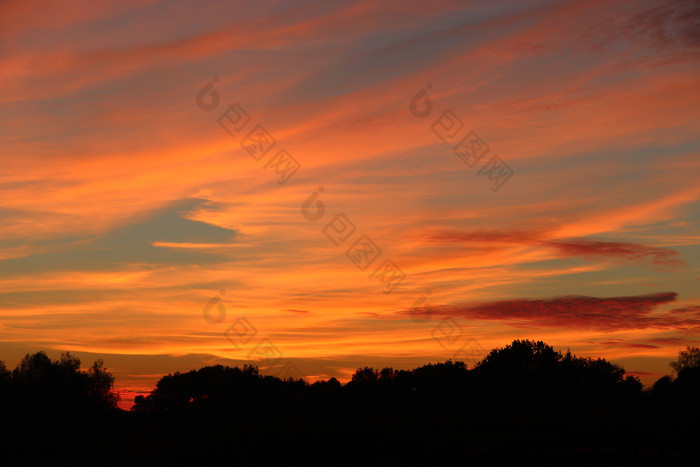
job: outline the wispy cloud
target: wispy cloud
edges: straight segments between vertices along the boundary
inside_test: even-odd
[[[329,358],[312,374],[346,373],[355,356],[445,356],[431,337],[430,325],[417,325],[403,313],[424,294],[436,317],[451,316],[466,324],[484,346],[499,345],[523,332],[622,358],[671,355],[697,328],[700,219],[698,108],[698,9],[695,3],[658,0],[626,1],[381,2],[253,1],[203,3],[165,1],[0,3],[0,345],[131,354],[198,354],[220,359],[232,357],[223,332],[241,312],[292,358]],[[517,174],[496,194],[430,129],[435,119],[448,109],[510,164]],[[283,187],[216,122],[226,107],[236,102],[300,162],[301,170]],[[322,231],[332,217],[342,213],[407,275],[400,288],[386,295]],[[201,317],[201,307],[223,288],[228,320],[215,327]],[[301,204],[321,187],[326,217],[310,222],[300,214]],[[195,105],[195,95],[217,76],[218,109],[206,113]],[[430,117],[418,118],[409,111],[408,102],[423,88],[434,109]]]
[[[546,326],[550,327],[596,329],[604,331],[656,328],[687,329],[698,329],[700,321],[697,317],[681,317],[673,313],[652,313],[659,306],[674,302],[678,296],[674,291],[640,296],[616,297],[604,298],[580,296],[571,296],[546,299],[522,299],[491,302],[490,303],[424,307],[403,311],[404,314],[455,316],[468,319],[489,320],[501,320],[528,326]]]
[[[501,232],[478,231],[476,232],[441,232],[429,235],[428,240],[438,242],[489,244],[509,244],[538,246],[554,249],[561,257],[580,257],[593,260],[598,259],[611,259],[626,263],[647,264],[660,267],[674,267],[687,266],[686,262],[679,258],[679,253],[673,249],[632,243],[600,241],[579,239],[546,240],[547,232],[527,232],[523,231]]]

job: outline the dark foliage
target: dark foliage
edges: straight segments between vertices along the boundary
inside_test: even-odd
[[[69,413],[104,410],[116,408],[118,398],[113,392],[114,377],[104,369],[102,360],[98,360],[86,371],[80,371],[81,360],[67,352],[62,354],[59,360],[53,361],[42,351],[34,354],[27,354],[12,372],[7,371],[4,362],[0,362],[0,390],[3,396],[1,402],[5,410],[19,412],[23,414],[35,414],[44,415],[48,412],[63,415]]]
[[[22,461],[81,464],[238,464],[489,465],[519,462],[555,465],[678,463],[700,460],[697,442],[700,411],[700,369],[686,353],[675,378],[665,376],[645,391],[637,378],[625,374],[624,369],[602,359],[582,358],[558,352],[543,342],[518,341],[489,353],[474,369],[453,361],[430,364],[411,370],[359,368],[345,386],[333,378],[310,384],[302,380],[283,380],[261,374],[255,366],[234,368],[217,365],[163,377],[148,397],[137,397],[131,413],[113,410],[112,380],[99,361],[87,372],[79,371],[80,361],[67,354],[53,363],[42,352],[26,357],[12,373],[0,363],[0,388],[12,422],[5,431],[6,452],[20,452]],[[27,426],[26,419],[37,420],[40,413],[41,425]],[[69,413],[76,421],[68,423],[63,417]]]

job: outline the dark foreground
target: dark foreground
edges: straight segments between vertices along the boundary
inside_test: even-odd
[[[29,355],[15,371],[3,375],[2,447],[3,465],[292,465],[514,465],[700,465],[700,369],[686,365],[675,378],[662,378],[650,389],[644,390],[638,380],[609,362],[559,354],[544,344],[517,340],[512,345],[494,351],[473,370],[458,362],[447,362],[406,371],[360,369],[346,386],[332,380],[311,384],[260,375],[255,367],[234,368],[215,366],[162,378],[150,396],[138,399],[132,413],[114,409],[110,375],[97,365],[87,372],[79,372],[68,356],[63,363]]]

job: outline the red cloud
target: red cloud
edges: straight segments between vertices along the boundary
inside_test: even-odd
[[[680,317],[676,314],[666,313],[662,314],[652,313],[657,306],[676,301],[678,294],[674,292],[666,292],[649,295],[601,298],[582,296],[567,296],[548,299],[520,299],[478,304],[450,305],[412,309],[400,312],[405,314],[451,316],[471,319],[509,321],[517,325],[596,329],[605,331],[652,328],[685,328],[700,329],[700,319]]]
[[[428,240],[432,241],[447,242],[483,242],[506,243],[528,244],[537,242],[537,240],[541,235],[535,232],[521,231],[474,231],[466,232],[442,231],[428,236]]]
[[[601,344],[601,345],[622,347],[629,348],[635,348],[654,349],[659,347],[658,345],[642,343],[630,342],[619,340],[610,340],[612,341],[596,342],[596,344]]]
[[[603,257],[616,258],[626,262],[641,263],[648,261],[657,266],[682,266],[686,264],[683,260],[677,259],[678,254],[675,250],[664,248],[631,243],[592,241],[578,240],[580,241],[555,241],[541,242],[556,248],[564,255],[569,256],[578,256],[590,259],[597,257]]]
[[[677,314],[700,314],[700,305],[691,305],[679,308],[675,308],[670,311],[670,313]]]
[[[663,345],[679,347],[682,347],[686,345],[693,345],[697,342],[686,338],[674,337],[657,337],[655,338],[650,338],[646,341]]]
[[[678,252],[672,249],[632,243],[568,239],[559,240],[543,239],[544,235],[540,233],[523,231],[501,232],[478,231],[474,232],[452,232],[446,231],[428,236],[429,241],[450,242],[473,242],[504,243],[534,245],[539,245],[556,249],[560,255],[582,257],[587,259],[604,258],[610,258],[626,263],[635,263],[639,264],[648,263],[658,267],[677,267],[687,265],[684,261],[678,258]]]

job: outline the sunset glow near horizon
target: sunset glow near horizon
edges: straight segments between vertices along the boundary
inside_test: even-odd
[[[258,363],[265,373],[346,381],[358,366],[408,368],[456,357],[472,366],[487,350],[524,338],[542,340],[565,353],[610,359],[649,384],[670,371],[668,363],[685,345],[698,345],[700,329],[700,7],[693,1],[374,2],[268,1],[232,2],[121,1],[117,2],[3,2],[0,6],[0,319],[0,358],[13,368],[24,354],[44,349],[54,357],[67,350],[81,357],[85,366],[103,357],[128,408],[135,394],[149,392],[162,375],[212,364]]]

